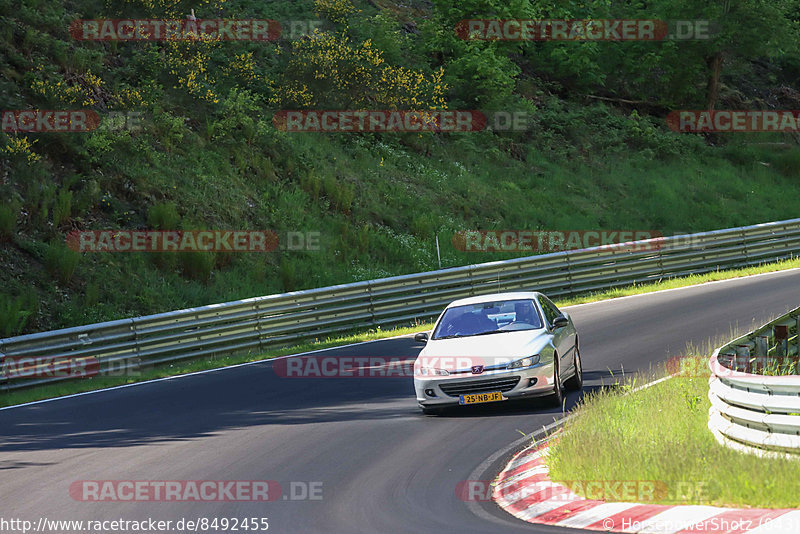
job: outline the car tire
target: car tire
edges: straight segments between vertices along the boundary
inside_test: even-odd
[[[561,381],[559,365],[559,357],[557,353],[554,353],[554,383],[555,381],[554,391],[548,398],[548,403],[555,407],[561,407],[563,403],[564,395]]]
[[[443,409],[441,408],[428,407],[420,406],[421,409],[424,415],[441,415]]]
[[[571,391],[581,391],[583,383],[582,374],[582,363],[578,345],[576,342],[574,360],[575,374],[565,382],[565,387]]]

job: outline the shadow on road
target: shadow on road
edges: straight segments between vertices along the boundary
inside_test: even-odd
[[[252,365],[45,403],[0,412],[3,435],[0,439],[0,452],[62,448],[107,447],[127,447],[141,444],[198,439],[233,428],[263,425],[297,425],[333,422],[398,418],[418,418],[423,421],[432,419],[420,413],[414,398],[413,379],[409,377],[287,378],[275,369],[272,361]],[[555,419],[560,417],[561,409],[548,406],[541,400],[449,409],[443,416],[455,418],[488,417],[511,417],[552,413]],[[325,356],[380,356],[412,361],[422,346],[408,337],[328,351]],[[610,385],[620,374],[616,371],[589,371],[584,372],[586,392],[599,387],[600,380]],[[581,399],[581,394],[568,393],[566,409],[571,409]],[[20,466],[0,464],[0,469],[12,469]]]

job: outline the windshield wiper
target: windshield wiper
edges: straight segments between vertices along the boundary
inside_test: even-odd
[[[502,330],[497,330],[489,331],[476,334],[471,334],[474,336],[479,336],[493,334],[506,332]]]
[[[502,330],[495,330],[473,334],[455,334],[439,337],[432,338],[435,340],[448,339],[466,337],[470,337],[507,332]]]

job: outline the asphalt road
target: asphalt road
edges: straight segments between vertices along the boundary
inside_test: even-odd
[[[443,417],[424,417],[416,406],[411,378],[285,378],[278,375],[272,361],[0,411],[0,518],[78,520],[170,520],[224,517],[268,517],[270,533],[404,533],[571,532],[562,528],[532,526],[510,518],[492,504],[471,505],[456,498],[457,483],[469,479],[480,464],[495,454],[495,462],[482,465],[490,479],[494,469],[509,456],[508,445],[560,417],[558,411],[535,404],[515,406],[501,404],[460,411]],[[735,326],[745,331],[798,305],[800,298],[800,271],[796,270],[569,308],[580,334],[586,389],[614,382],[610,375],[643,370],[684,351],[688,342],[701,345],[728,337]],[[288,498],[292,481],[299,497],[304,483],[321,483],[322,499],[257,502],[81,502],[69,497],[70,484],[79,480],[276,480]],[[395,356],[413,359],[422,347],[410,338],[400,338],[327,351],[326,356]],[[579,395],[569,394],[566,406],[573,406]]]

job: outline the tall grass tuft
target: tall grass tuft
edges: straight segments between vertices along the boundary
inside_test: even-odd
[[[787,177],[800,177],[800,148],[794,147],[783,152],[776,158],[775,165],[777,170]]]
[[[215,265],[215,254],[211,252],[181,252],[178,254],[179,260],[179,264],[181,272],[185,277],[196,281],[205,282],[209,281]]]
[[[72,207],[73,193],[68,190],[63,190],[58,193],[55,199],[52,212],[53,224],[56,228],[71,217],[72,211]]]
[[[57,242],[53,242],[48,244],[44,254],[44,262],[47,270],[60,284],[65,285],[69,283],[72,279],[81,257],[81,254],[69,248],[65,243]]]
[[[296,265],[292,260],[283,258],[281,261],[279,268],[279,276],[283,289],[288,292],[296,289],[298,282]]]
[[[16,231],[17,217],[18,208],[13,205],[0,205],[0,241],[4,241],[11,240]]]
[[[172,202],[166,202],[153,205],[149,208],[147,216],[148,225],[157,230],[178,230],[181,218],[177,211],[176,203]]]
[[[22,332],[27,324],[29,318],[33,313],[32,309],[35,304],[32,298],[27,298],[21,297],[13,298],[4,294],[0,294],[0,335],[3,337],[8,337],[16,335]]]

